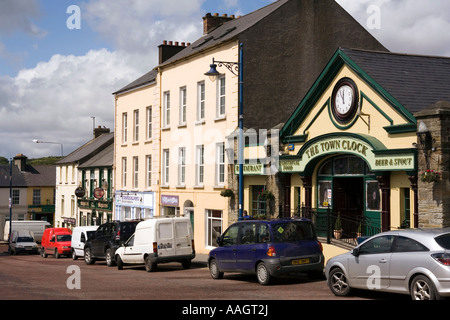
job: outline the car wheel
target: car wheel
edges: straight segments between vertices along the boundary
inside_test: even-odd
[[[156,270],[157,266],[157,264],[151,261],[150,256],[147,256],[145,259],[145,268],[147,272],[154,272]]]
[[[257,266],[256,273],[258,281],[261,285],[267,285],[269,284],[271,280],[271,276],[267,267],[264,262],[260,262]]]
[[[114,266],[115,264],[115,262],[112,254],[111,249],[107,249],[105,254],[106,262],[107,266],[110,267]]]
[[[84,251],[84,258],[85,262],[87,265],[91,265],[95,263],[95,259],[92,258],[91,250],[90,248],[86,248]]]
[[[78,259],[78,255],[77,257],[76,253],[74,249],[72,249],[72,258],[73,260],[77,260]]]
[[[123,270],[123,262],[118,254],[117,256],[116,254],[116,262],[118,269],[119,270]]]
[[[42,248],[41,251],[41,255],[43,258],[47,258],[47,255],[44,248]]]
[[[332,291],[334,295],[339,296],[347,296],[351,293],[351,288],[348,283],[347,279],[343,270],[339,268],[335,268],[330,272],[328,280],[328,284],[331,291]]]
[[[209,264],[209,268],[211,276],[214,279],[222,279],[224,274],[223,272],[220,272],[220,270],[218,266],[217,260],[216,259],[212,259]]]
[[[59,252],[58,254],[58,250],[56,247],[54,254],[54,258],[59,259],[60,257]]]
[[[415,277],[411,283],[410,292],[413,300],[438,300],[439,296],[435,289],[434,285],[431,280],[427,276],[419,275]]]

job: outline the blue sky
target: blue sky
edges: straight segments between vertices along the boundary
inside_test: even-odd
[[[97,124],[114,129],[114,101],[111,93],[139,77],[157,65],[157,47],[164,40],[184,42],[192,42],[202,36],[202,18],[207,12],[225,14],[244,15],[269,4],[273,0],[0,0],[0,136],[0,156],[10,158],[21,152],[30,158],[60,155],[60,146],[52,144],[34,144],[33,139],[63,143],[65,156],[92,138],[92,116]],[[335,0],[391,51],[400,52],[450,56],[450,34],[441,31],[450,29],[450,0]],[[67,29],[67,21],[73,14],[66,11],[71,4],[80,7],[81,29]]]

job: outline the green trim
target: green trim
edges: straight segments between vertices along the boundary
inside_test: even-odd
[[[412,132],[413,126],[417,121],[411,112],[409,111],[397,100],[372,78],[340,49],[338,49],[308,92],[305,97],[293,113],[281,130],[280,133],[281,140],[287,143],[293,142],[288,138],[295,137],[295,132],[300,126],[312,110],[324,92],[334,80],[341,69],[346,65],[353,71],[370,87],[378,94],[389,104],[400,113],[405,120],[410,123],[399,125],[395,125],[392,119],[381,109],[365,94],[361,91],[361,104],[365,99],[392,124],[384,128],[388,133],[395,134],[408,132]],[[341,126],[335,123],[332,116],[330,117],[337,128],[343,130],[349,128],[352,124],[345,126]],[[313,121],[317,119],[318,115],[316,115]],[[311,122],[307,128],[311,126]],[[330,104],[327,101],[326,105]],[[320,113],[324,107],[321,108]]]

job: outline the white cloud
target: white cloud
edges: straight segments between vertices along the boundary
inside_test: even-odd
[[[136,71],[126,64],[126,60],[121,54],[104,49],[90,51],[84,56],[69,56],[55,55],[47,62],[41,62],[34,68],[20,71],[16,77],[0,77],[0,94],[3,98],[0,104],[0,127],[2,131],[2,138],[0,142],[0,155],[5,156],[13,156],[19,152],[34,157],[41,156],[56,155],[60,153],[58,146],[41,144],[37,145],[33,144],[32,140],[54,141],[62,143],[66,154],[78,147],[92,138],[92,121],[91,116],[96,116],[96,125],[104,125],[114,130],[114,103],[112,92],[125,85],[135,77]]]
[[[362,0],[358,1],[350,0],[335,0],[342,6],[365,27],[384,45],[391,51],[398,52],[450,56],[450,34],[446,31],[450,29],[450,1],[446,0],[435,0],[431,1],[415,0]],[[367,22],[373,13],[366,11],[371,6],[379,7],[380,19],[379,29],[370,29]]]

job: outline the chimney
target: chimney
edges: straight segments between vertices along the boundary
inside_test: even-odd
[[[221,16],[217,13],[216,12],[213,16],[211,13],[207,13],[205,17],[203,17],[203,34],[205,35],[209,33],[219,27],[225,23],[234,19],[235,19],[235,15],[228,16],[226,13]]]
[[[159,64],[161,64],[168,60],[181,51],[191,44],[189,43],[182,42],[180,45],[178,41],[174,43],[171,41],[167,42],[169,41],[164,40],[162,44],[158,46],[159,50]]]
[[[21,154],[17,154],[14,158],[14,165],[16,165],[19,169],[22,172],[26,171],[26,166],[27,158],[25,155]]]
[[[103,134],[110,133],[110,129],[105,127],[98,126],[98,128],[94,129],[94,138],[97,138]]]

